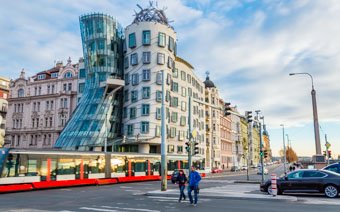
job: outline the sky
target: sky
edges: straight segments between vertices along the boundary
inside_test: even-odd
[[[340,1],[335,0],[172,0],[158,0],[158,8],[163,9],[177,33],[178,55],[191,63],[199,77],[204,80],[206,71],[210,71],[210,78],[218,88],[223,99],[235,105],[242,114],[247,110],[262,110],[270,136],[273,154],[277,155],[283,144],[281,123],[285,125],[285,131],[298,155],[310,156],[315,154],[315,148],[311,96],[311,79],[306,75],[288,76],[292,72],[307,72],[313,75],[316,92],[320,126],[321,146],[324,150],[324,138],[326,133],[330,143],[333,156],[340,155],[340,26]],[[144,7],[148,5],[150,1],[142,0],[137,1],[129,0],[48,0],[17,0],[7,1],[1,0],[0,13],[0,76],[16,79],[23,67],[26,71],[26,75],[31,76],[38,72],[52,67],[57,60],[66,61],[69,55],[75,63],[82,54],[82,49],[79,28],[79,15],[95,12],[100,12],[112,15],[125,27],[133,21],[134,10],[138,11],[137,3]]]

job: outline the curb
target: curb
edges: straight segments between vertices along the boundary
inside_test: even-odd
[[[226,199],[245,200],[252,200],[267,201],[271,201],[290,202],[297,202],[299,198],[295,197],[283,198],[272,197],[272,198],[265,196],[261,197],[251,196],[240,196],[222,195],[208,195],[200,193],[199,196],[200,197],[212,198],[219,199]],[[148,192],[143,195],[148,196],[167,197],[176,197],[180,196],[178,194],[170,193],[158,193]]]
[[[261,184],[261,182],[259,181],[245,181],[238,180],[234,181],[234,183],[245,184]]]

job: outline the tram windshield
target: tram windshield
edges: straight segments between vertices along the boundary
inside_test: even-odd
[[[7,151],[6,149],[0,148],[0,178],[1,176],[1,175],[3,167],[4,164],[6,159]]]

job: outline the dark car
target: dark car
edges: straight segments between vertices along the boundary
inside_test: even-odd
[[[333,172],[325,170],[317,170],[302,169],[289,173],[287,176],[277,179],[277,194],[282,194],[283,192],[288,193],[324,193],[327,197],[332,198],[337,197],[340,190],[340,174]],[[267,192],[271,195],[271,180],[266,181],[268,182],[263,183],[260,187],[262,192]]]
[[[331,164],[323,168],[322,169],[322,170],[326,170],[335,172],[340,174],[340,162],[332,164]]]
[[[173,184],[176,183],[177,178],[179,174],[179,170],[174,170],[171,176],[171,181]]]

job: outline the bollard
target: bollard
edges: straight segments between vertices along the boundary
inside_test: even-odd
[[[272,191],[272,195],[275,196],[277,195],[277,179],[276,174],[271,174],[271,183]]]

